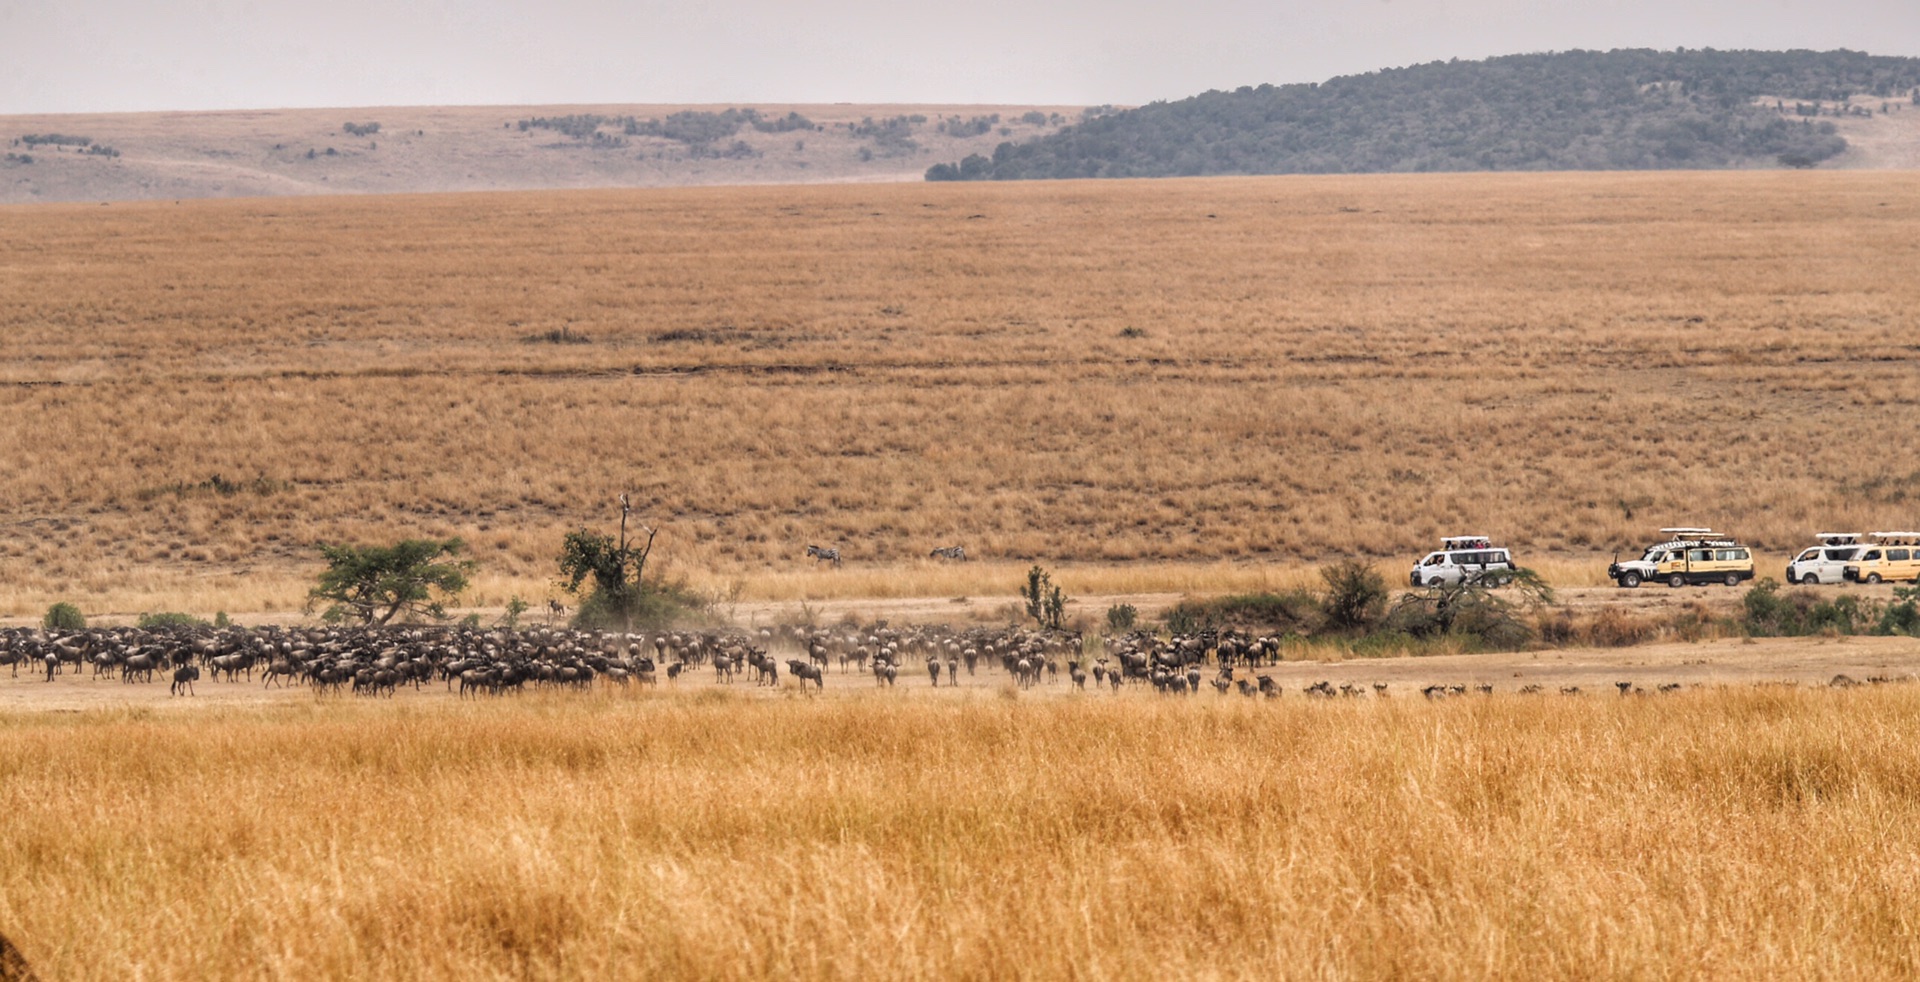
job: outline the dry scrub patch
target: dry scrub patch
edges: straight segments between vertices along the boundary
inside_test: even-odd
[[[559,698],[397,708],[338,701],[180,715],[136,711],[0,717],[0,796],[9,861],[0,867],[0,922],[46,978],[200,979],[279,977],[437,978],[1426,977],[1911,977],[1920,961],[1908,914],[1920,900],[1920,760],[1915,759],[1920,690],[1902,686],[1843,692],[1731,689],[1645,699],[1494,699],[1271,704],[1253,701],[976,699],[906,705],[886,699]]]
[[[1920,176],[1878,173],[1395,176],[941,186],[744,188],[8,208],[1,260],[0,454],[0,569],[6,614],[73,599],[89,610],[292,608],[317,565],[313,541],[464,535],[491,576],[478,602],[546,596],[563,530],[607,517],[615,494],[631,490],[677,572],[717,591],[768,598],[932,594],[873,580],[921,578],[957,595],[1010,590],[1003,574],[923,572],[928,549],[953,543],[1013,569],[1030,560],[1137,571],[1105,593],[1187,589],[1193,572],[1313,563],[1339,552],[1409,560],[1443,532],[1484,531],[1585,584],[1613,549],[1640,546],[1652,525],[1705,521],[1749,536],[1773,565],[1815,529],[1909,526],[1920,429],[1871,425],[1920,409],[1910,311],[1920,307]],[[838,544],[857,578],[800,570],[806,543]]]

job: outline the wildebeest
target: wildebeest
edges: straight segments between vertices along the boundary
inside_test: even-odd
[[[818,667],[810,663],[796,659],[789,659],[787,663],[789,667],[790,674],[799,680],[803,692],[808,681],[812,681],[818,689],[824,689],[823,674]]]
[[[189,665],[184,665],[175,669],[173,673],[173,679],[170,689],[170,695],[179,695],[183,689],[188,696],[194,695],[192,683],[200,677],[200,670],[197,666]]]

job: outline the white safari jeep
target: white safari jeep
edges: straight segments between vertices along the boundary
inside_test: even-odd
[[[1491,585],[1501,585],[1511,578],[1514,567],[1508,549],[1491,546],[1490,540],[1484,536],[1449,536],[1442,539],[1442,549],[1428,554],[1413,568],[1410,577],[1411,584],[1416,587],[1459,583],[1465,581],[1486,581]]]
[[[1616,561],[1609,566],[1608,574],[1620,587],[1633,588],[1650,581],[1663,581],[1675,588],[1690,584],[1723,583],[1730,587],[1753,578],[1754,568],[1751,550],[1733,538],[1703,527],[1672,527],[1659,530],[1668,540],[1649,547],[1640,560]]]
[[[1821,545],[1807,548],[1788,563],[1785,575],[1787,583],[1804,585],[1835,584],[1843,582],[1846,565],[1856,559],[1864,547],[1860,533],[1823,533],[1814,536]]]

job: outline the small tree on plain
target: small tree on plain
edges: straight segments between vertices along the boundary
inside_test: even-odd
[[[1320,574],[1328,589],[1321,601],[1322,613],[1326,625],[1340,631],[1363,631],[1381,619],[1389,595],[1384,580],[1374,568],[1355,560],[1347,560],[1321,570]]]
[[[638,626],[664,626],[673,621],[700,614],[704,605],[701,599],[680,585],[648,581],[644,575],[658,529],[641,527],[646,539],[629,541],[627,528],[630,512],[628,496],[620,495],[621,521],[618,537],[593,532],[583,527],[566,534],[559,560],[562,588],[577,596],[590,580],[592,585],[579,604],[575,626],[604,629],[618,627],[631,631]]]
[[[1034,618],[1039,628],[1059,630],[1063,623],[1065,606],[1069,599],[1058,586],[1053,585],[1049,573],[1036,564],[1029,570],[1026,583],[1021,589],[1027,615]]]
[[[51,605],[43,617],[42,625],[45,629],[71,631],[84,630],[86,626],[85,617],[77,606],[68,602],[62,602]]]
[[[463,592],[476,563],[457,558],[465,546],[459,538],[443,540],[406,540],[394,545],[369,547],[318,545],[329,565],[309,595],[305,610],[310,613],[322,601],[329,604],[321,615],[327,621],[357,620],[364,625],[387,624],[396,619],[445,618],[445,601]]]

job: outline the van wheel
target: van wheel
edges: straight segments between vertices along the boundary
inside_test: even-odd
[[[1729,572],[1725,577],[1724,581],[1727,586],[1732,587],[1738,586],[1740,579],[1737,573]]]
[[[1878,584],[1883,580],[1878,573],[1869,573],[1865,580],[1869,584]]]
[[[1678,588],[1685,585],[1685,579],[1682,574],[1674,573],[1668,579],[1668,585],[1672,588]]]
[[[1818,585],[1820,581],[1817,575],[1809,573],[1801,577],[1799,581],[1799,585],[1812,586]]]
[[[1641,578],[1638,573],[1630,571],[1622,574],[1619,580],[1620,586],[1624,588],[1637,588],[1641,582]]]

